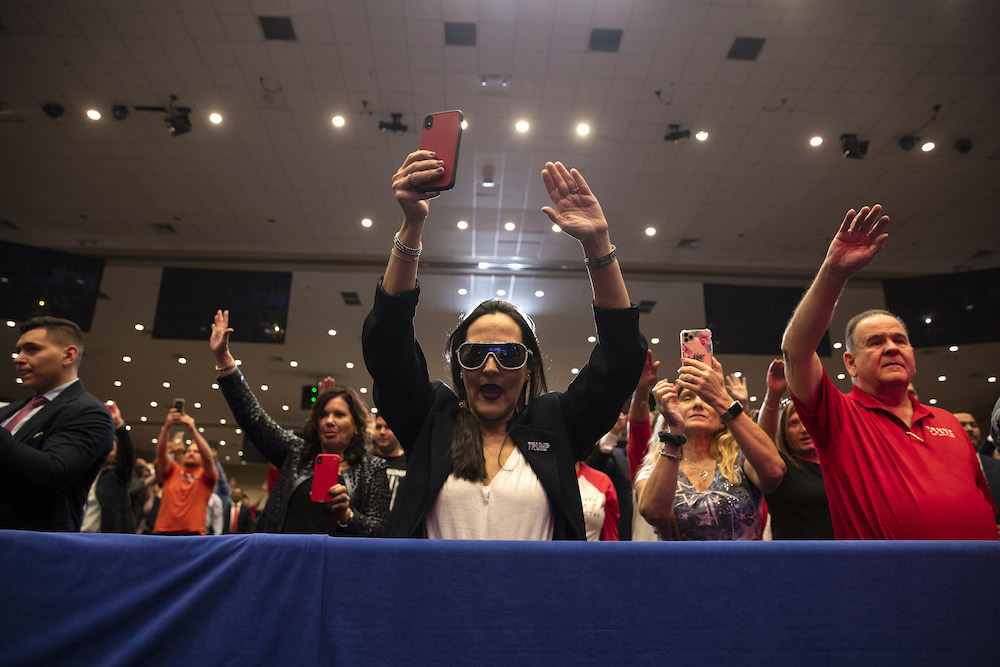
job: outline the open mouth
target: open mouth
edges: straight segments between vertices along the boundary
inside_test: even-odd
[[[495,400],[501,397],[503,393],[502,389],[499,385],[493,384],[487,384],[482,386],[481,386],[479,391],[482,396],[488,400]]]

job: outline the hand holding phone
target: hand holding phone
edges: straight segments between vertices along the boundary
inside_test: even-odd
[[[175,398],[173,402],[173,409],[183,413],[185,405],[185,398]]]
[[[435,152],[435,159],[443,162],[441,174],[433,179],[413,186],[416,192],[434,192],[452,189],[455,184],[458,158],[462,133],[463,114],[459,109],[429,114],[423,120],[419,149]]]
[[[689,358],[697,360],[712,366],[713,351],[712,334],[710,329],[701,329],[681,330],[680,335],[681,359]]]
[[[338,483],[338,478],[340,466],[340,456],[335,454],[320,454],[316,456],[310,495],[311,501],[321,503],[326,502],[329,490]]]

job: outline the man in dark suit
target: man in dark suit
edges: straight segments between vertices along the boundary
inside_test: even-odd
[[[229,511],[223,522],[223,534],[242,533],[250,533],[253,525],[252,514],[246,497],[243,493],[241,488],[233,487],[231,494],[231,498],[232,502],[230,506]]]
[[[30,401],[17,401],[0,410],[0,529],[22,529],[52,531],[79,531],[87,493],[112,447],[114,429],[109,409],[85,390],[77,375],[83,351],[82,333],[72,321],[50,317],[35,317],[21,325],[14,363],[23,386],[32,389],[35,394]]]

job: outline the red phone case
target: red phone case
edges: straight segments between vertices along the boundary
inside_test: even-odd
[[[680,332],[681,354],[682,359],[687,358],[694,359],[710,365],[712,364],[713,348],[711,329],[695,329],[693,330],[683,330]]]
[[[340,459],[339,455],[333,454],[320,454],[316,456],[313,476],[310,494],[310,499],[314,502],[325,502],[330,488],[338,483],[338,479],[340,463]]]
[[[419,149],[436,152],[436,159],[443,161],[444,172],[435,179],[418,185],[414,189],[419,192],[430,192],[448,190],[454,187],[455,183],[462,131],[463,114],[459,109],[429,114],[423,120]]]

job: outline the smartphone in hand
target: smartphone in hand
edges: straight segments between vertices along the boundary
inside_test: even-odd
[[[185,404],[185,398],[175,398],[173,402],[173,409],[183,413]]]
[[[338,479],[340,464],[340,456],[335,454],[318,454],[315,459],[314,471],[310,493],[311,502],[325,502],[330,488],[338,483]]]
[[[688,358],[700,361],[711,366],[713,354],[713,350],[712,333],[710,329],[699,329],[681,330],[680,335],[681,359]]]
[[[433,151],[436,155],[436,159],[443,162],[443,172],[437,177],[414,187],[417,192],[432,192],[452,189],[455,185],[459,152],[462,133],[463,114],[459,109],[428,114],[423,121],[419,149]]]

